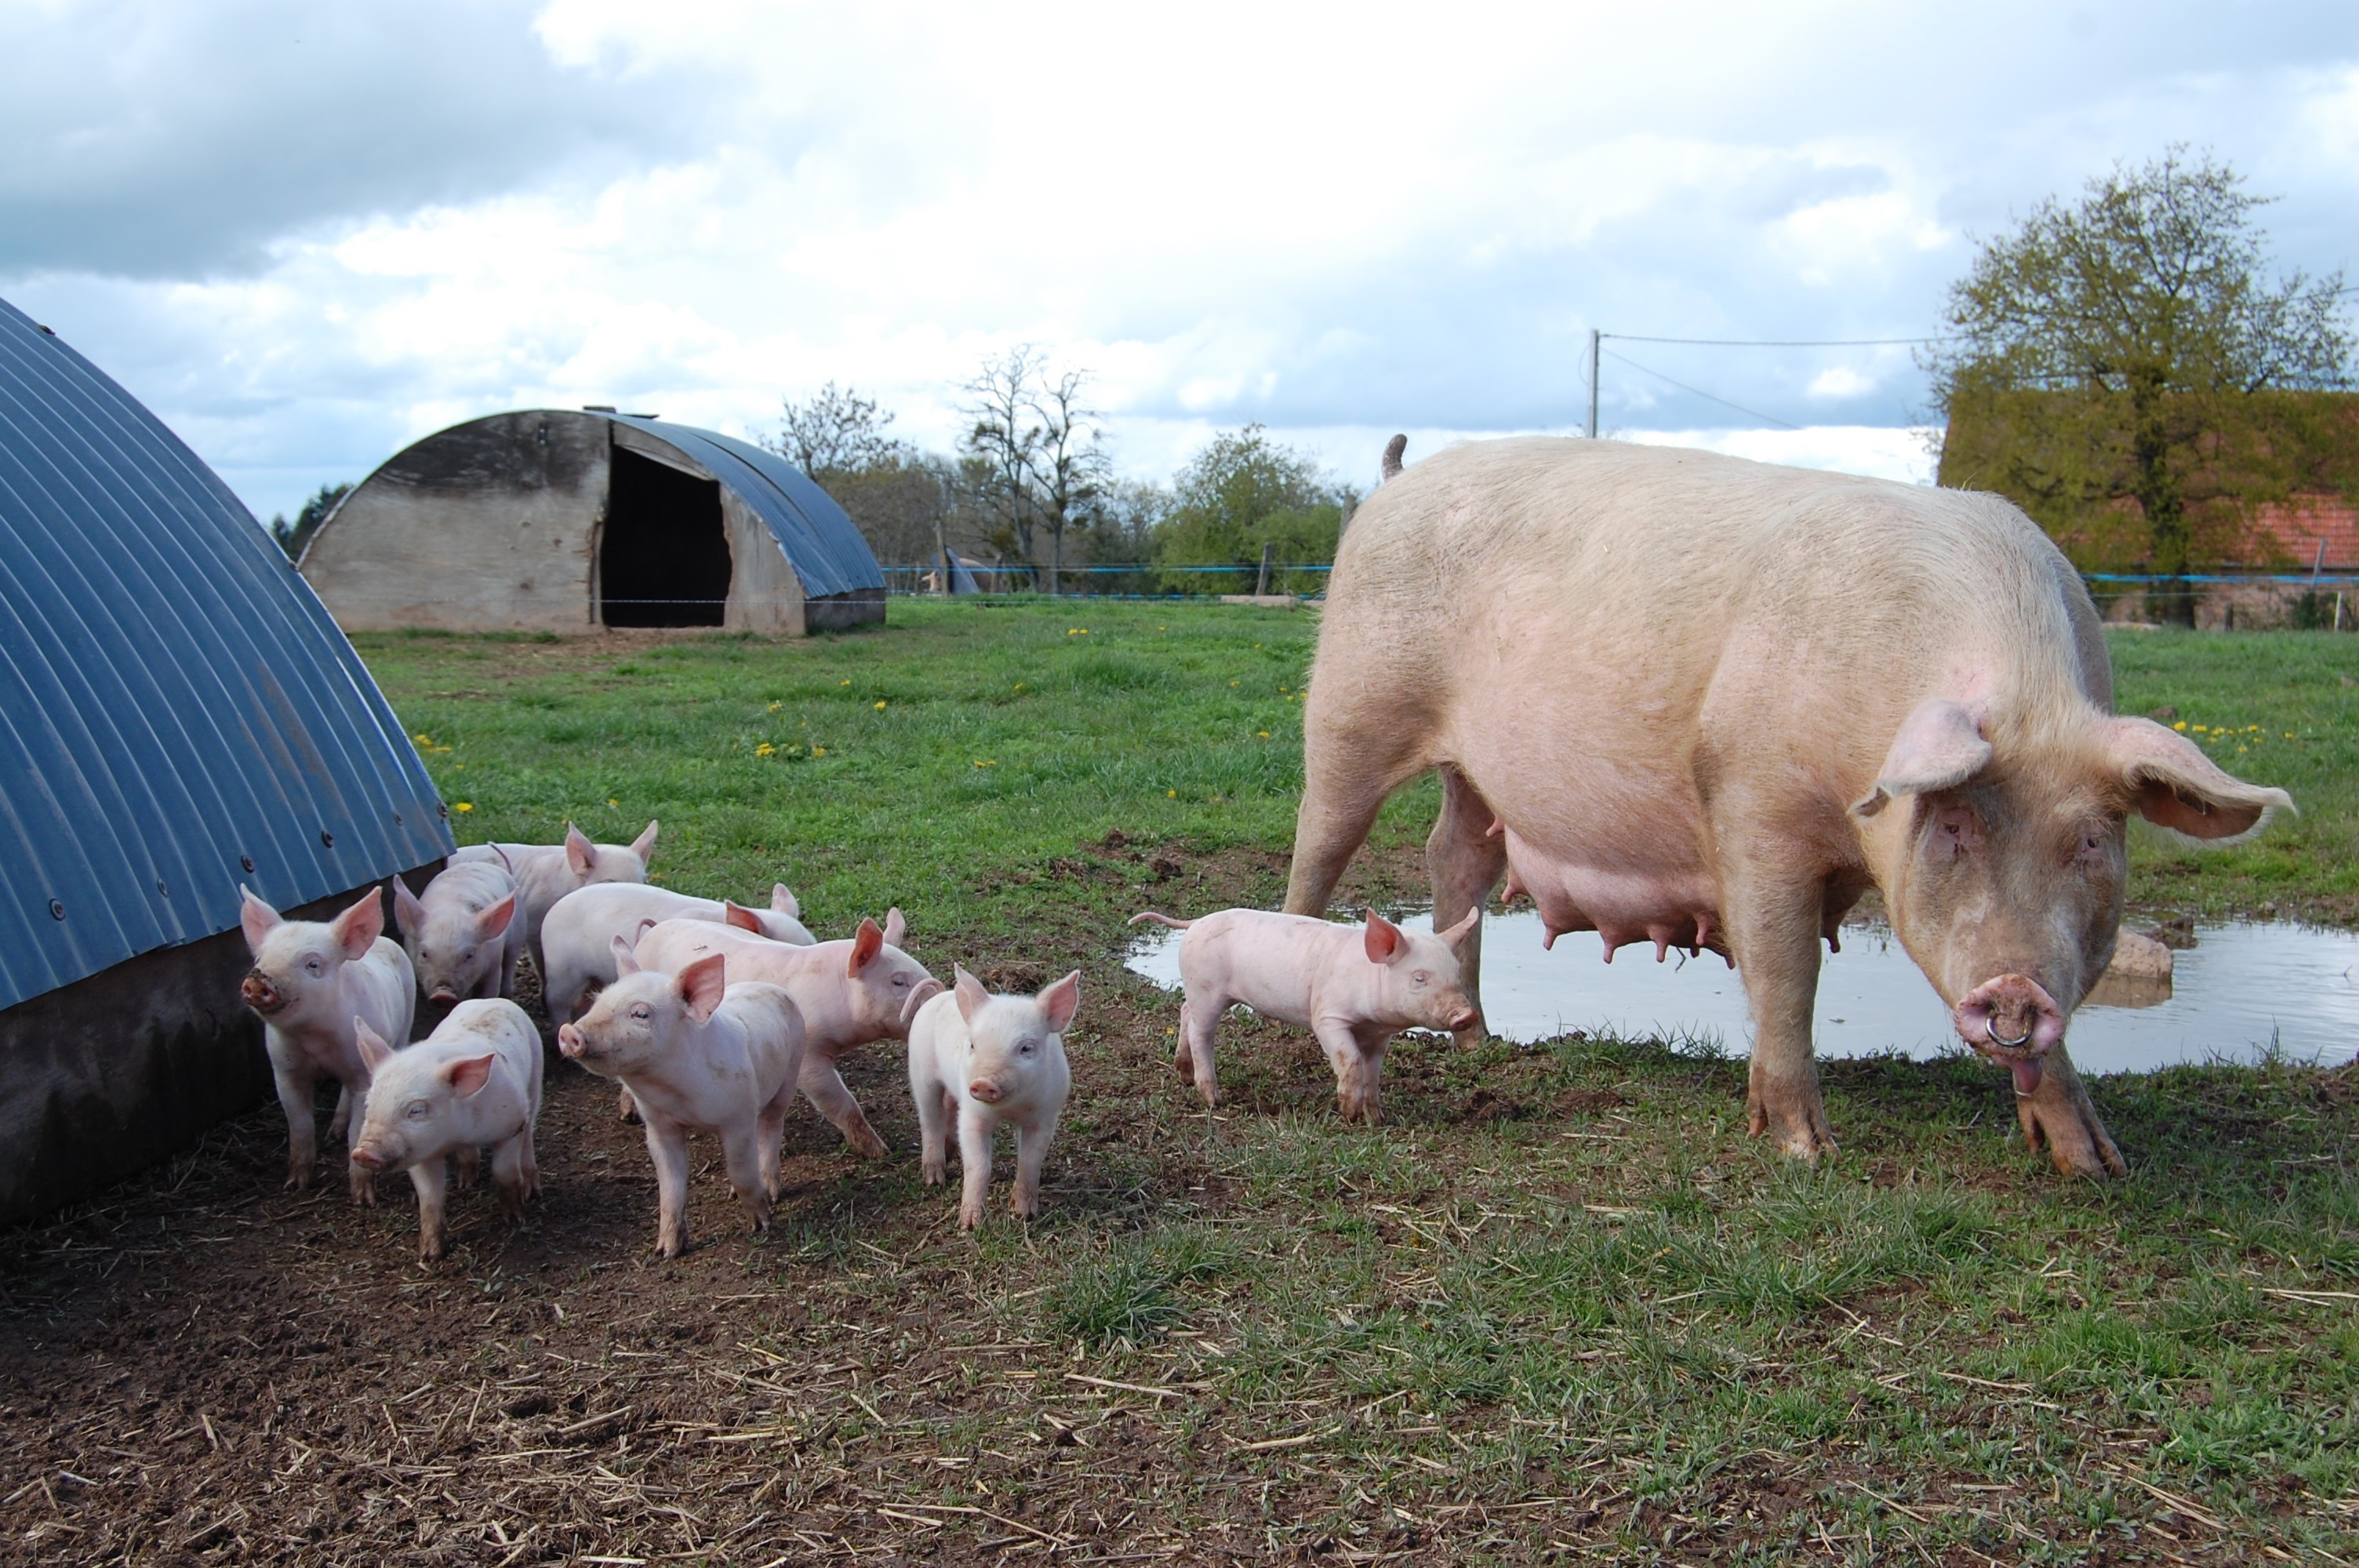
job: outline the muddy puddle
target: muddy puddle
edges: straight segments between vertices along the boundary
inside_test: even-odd
[[[2085,1073],[2139,1071],[2213,1059],[2254,1062],[2274,1048],[2293,1060],[2340,1064],[2359,1051],[2359,934],[2278,923],[2224,923],[2195,928],[2195,946],[2178,950],[2170,980],[2134,982],[2112,975],[2074,1014],[2068,1038],[2073,1058]],[[1484,1008],[1494,1033],[1528,1043],[1579,1029],[1625,1037],[1708,1040],[1736,1054],[1747,1048],[1750,1024],[1739,977],[1713,954],[1656,962],[1651,946],[1623,947],[1609,966],[1597,933],[1570,933],[1547,951],[1536,913],[1486,915],[1483,959]],[[1818,994],[1815,1047],[1822,1056],[1842,1057],[1896,1051],[1921,1059],[1960,1048],[1942,1003],[1886,925],[1845,927],[1841,953],[1825,957]],[[1160,986],[1178,986],[1178,933],[1163,931],[1134,946],[1127,967]],[[1430,918],[1418,915],[1405,924],[1430,928]]]

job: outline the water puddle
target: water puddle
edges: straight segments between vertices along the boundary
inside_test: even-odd
[[[2184,1063],[2257,1060],[2274,1045],[2292,1059],[2340,1064],[2359,1049],[2359,934],[2278,923],[2225,923],[2197,928],[2195,946],[2178,951],[2170,980],[2140,982],[2110,976],[2074,1014],[2068,1038],[2072,1058],[2085,1073],[2143,1071]],[[1623,1037],[1711,1040],[1738,1054],[1749,1044],[1749,1020],[1739,976],[1713,954],[1657,964],[1647,946],[1625,947],[1609,966],[1596,932],[1568,934],[1545,951],[1538,916],[1528,911],[1485,916],[1482,994],[1489,1027],[1502,1037],[1530,1043],[1580,1029]],[[1818,992],[1816,1050],[1821,1056],[1845,1057],[1897,1051],[1922,1060],[1961,1048],[1940,999],[1886,925],[1845,927],[1841,953],[1825,957]],[[1177,988],[1179,932],[1158,931],[1133,947],[1127,967],[1160,986]],[[1429,915],[1404,924],[1430,929]]]

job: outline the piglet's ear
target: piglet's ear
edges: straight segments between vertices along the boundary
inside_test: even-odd
[[[1451,927],[1438,933],[1443,941],[1454,948],[1462,944],[1477,926],[1482,917],[1483,909],[1479,905],[1469,910],[1467,914]]]
[[[1896,795],[1949,789],[1963,784],[1989,765],[1993,756],[1992,747],[1982,736],[1977,717],[1962,704],[1947,698],[1931,698],[1920,703],[1903,722],[1868,794],[1850,806],[1854,815],[1864,818],[1875,816]]]
[[[2293,809],[2293,801],[2284,790],[2248,784],[2223,772],[2190,741],[2166,727],[2143,718],[2114,718],[2107,720],[2104,737],[2106,762],[2138,813],[2158,827],[2190,838],[2216,843],[2234,842],[2259,833],[2276,809]]]
[[[847,968],[847,976],[856,979],[860,970],[878,956],[886,943],[885,934],[873,919],[864,916],[854,936]]]
[[[495,1058],[491,1053],[481,1056],[457,1059],[446,1064],[440,1070],[440,1075],[460,1098],[471,1098],[484,1087],[487,1082]]]
[[[633,940],[617,934],[611,940],[611,947],[615,959],[617,977],[641,972],[642,967],[636,958]]]
[[[564,841],[564,847],[569,866],[576,876],[587,876],[593,869],[596,859],[596,846],[576,827],[569,822]]]
[[[883,933],[885,945],[899,947],[903,946],[907,931],[907,924],[902,913],[897,905],[889,908]]]
[[[1403,936],[1398,927],[1370,907],[1365,913],[1364,949],[1369,961],[1380,964],[1391,962],[1404,947]]]
[[[754,912],[729,900],[723,900],[724,924],[757,935],[765,935],[765,929],[757,914]]]
[[[691,1020],[700,1024],[708,1022],[723,1000],[726,989],[725,955],[716,953],[690,964],[679,972],[677,983]]]
[[[990,999],[989,994],[983,983],[961,966],[954,965],[954,990],[959,1011],[971,1027]]]
[[[426,915],[422,903],[405,882],[397,877],[392,883],[396,917],[399,930],[414,937],[422,932]]]
[[[1072,1022],[1078,1008],[1080,970],[1076,969],[1042,990],[1035,1000],[1042,1010],[1051,1033],[1061,1034]]]
[[[638,857],[643,865],[650,860],[658,837],[659,823],[652,819],[641,833],[632,842],[629,848],[634,854]]]
[[[791,918],[799,918],[799,901],[785,883],[774,883],[770,898],[770,907],[775,912],[786,914]]]
[[[365,956],[383,931],[385,916],[379,891],[373,886],[360,901],[336,916],[330,925],[331,933],[347,960],[356,960]]]
[[[280,914],[241,884],[241,928],[251,947],[258,950],[268,933],[283,922]]]
[[[478,934],[486,938],[506,934],[516,915],[517,895],[513,892],[477,914],[475,923]]]
[[[356,1046],[365,1067],[372,1076],[394,1054],[392,1047],[364,1021],[355,1015],[353,1020]]]

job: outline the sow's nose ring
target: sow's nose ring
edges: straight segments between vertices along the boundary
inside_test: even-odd
[[[1985,1035],[1993,1045],[2002,1049],[2014,1050],[2020,1049],[2028,1044],[2032,1037],[2033,1031],[2030,1025],[2027,1024],[2023,1035],[2011,1040],[2001,1037],[1997,1033],[1994,1020],[1985,1022]]]

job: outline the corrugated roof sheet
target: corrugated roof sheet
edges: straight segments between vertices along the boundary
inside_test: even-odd
[[[91,975],[144,951],[195,941],[237,926],[241,880],[281,908],[310,901],[430,861],[453,847],[437,793],[396,717],[343,636],[277,546],[216,476],[143,406],[61,341],[0,300],[0,1008]]]
[[[768,524],[809,596],[821,597],[886,587],[883,572],[864,537],[843,509],[816,483],[776,453],[718,433],[639,416],[592,411],[669,442],[743,498]]]

